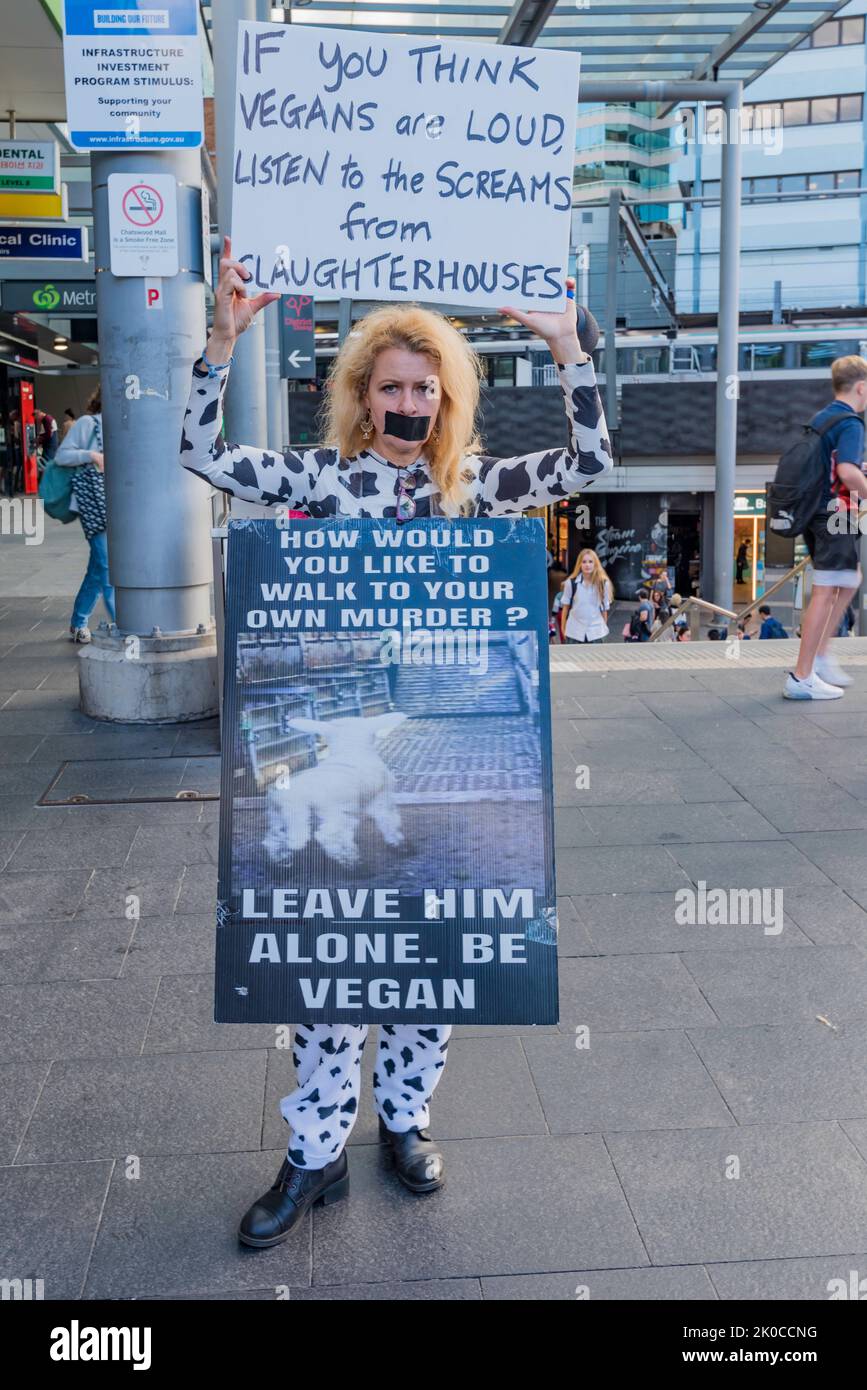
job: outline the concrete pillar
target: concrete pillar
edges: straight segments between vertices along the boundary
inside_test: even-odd
[[[117,626],[95,633],[93,645],[82,650],[79,668],[82,709],[96,718],[148,723],[202,718],[216,711],[216,654],[209,598],[211,571],[208,494],[201,481],[179,467],[179,446],[192,366],[205,341],[199,150],[164,152],[93,152],[91,161],[97,298],[110,576],[116,590]],[[110,270],[107,178],[114,172],[171,175],[177,182],[179,273],[160,282],[162,308],[146,308],[146,281],[140,277],[115,277]]]

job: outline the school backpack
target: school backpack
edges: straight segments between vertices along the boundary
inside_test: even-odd
[[[804,424],[802,436],[783,453],[779,460],[773,482],[767,487],[767,526],[777,535],[788,538],[799,536],[819,512],[828,475],[828,467],[822,444],[822,436],[845,417],[836,414],[818,428],[810,424]]]

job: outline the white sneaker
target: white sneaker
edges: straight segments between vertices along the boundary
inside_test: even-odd
[[[814,671],[810,676],[803,680],[796,678],[792,672],[788,673],[783,692],[784,698],[795,700],[827,700],[841,698],[844,692],[840,687],[828,683],[824,680]]]
[[[842,688],[850,686],[853,679],[842,669],[833,656],[827,654],[817,656],[814,666],[814,671],[823,681]]]

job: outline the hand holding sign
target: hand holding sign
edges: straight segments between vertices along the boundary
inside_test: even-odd
[[[279,298],[279,293],[263,292],[251,298],[246,297],[246,284],[251,277],[248,271],[231,257],[231,237],[225,236],[223,254],[219,264],[219,276],[215,294],[214,322],[209,347],[222,350],[228,349],[228,356],[237,337],[248,328],[256,314],[268,304]]]
[[[562,313],[537,311],[523,312],[515,307],[503,307],[499,312],[514,319],[539,336],[547,343],[555,362],[566,364],[573,363],[583,363],[589,359],[581,346],[578,336],[575,299],[569,298]]]

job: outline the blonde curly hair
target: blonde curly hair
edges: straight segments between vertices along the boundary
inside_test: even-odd
[[[460,514],[467,506],[466,485],[473,473],[463,464],[467,454],[478,452],[481,446],[475,425],[483,368],[471,345],[443,315],[414,305],[388,305],[373,310],[360,320],[341,346],[329,376],[322,416],[322,436],[325,443],[338,446],[342,458],[355,456],[367,445],[360,427],[366,413],[364,398],[379,353],[392,347],[428,356],[436,363],[442,398],[436,424],[436,437],[427,439],[424,450],[444,514]]]

